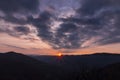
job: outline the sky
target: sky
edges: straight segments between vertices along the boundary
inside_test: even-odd
[[[73,55],[89,54],[92,53],[101,52],[120,53],[120,0],[0,0],[0,48],[0,52],[4,52],[13,51],[22,53],[27,54],[49,55],[53,55],[58,53],[61,52],[62,54]]]

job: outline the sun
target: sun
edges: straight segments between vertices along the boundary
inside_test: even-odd
[[[59,52],[57,55],[59,57],[63,56],[61,55],[63,54]]]

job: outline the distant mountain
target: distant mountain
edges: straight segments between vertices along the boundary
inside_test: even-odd
[[[120,78],[120,55],[118,54],[117,54],[99,53],[90,55],[72,56],[64,56],[60,57],[54,56],[28,56],[18,53],[13,52],[9,52],[7,53],[0,53],[0,80],[119,80]]]
[[[66,80],[68,79],[62,76],[66,76],[66,72],[60,68],[46,63],[44,62],[39,61],[28,56],[18,53],[13,52],[9,52],[7,53],[1,53],[0,56],[0,80],[62,80],[66,79]]]
[[[47,63],[57,65],[69,70],[73,70],[78,71],[84,68],[90,69],[93,68],[101,68],[110,64],[116,63],[120,62],[120,54],[103,53],[94,53],[96,54],[86,55],[81,55],[71,56],[65,55],[67,56],[61,56],[63,57],[59,58],[56,56],[34,56],[36,55],[32,56],[32,57],[40,61],[46,62]]]

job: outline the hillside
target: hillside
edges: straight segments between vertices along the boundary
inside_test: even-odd
[[[106,66],[103,68],[96,70],[92,70],[94,71],[89,72],[86,78],[86,80],[120,80],[120,63],[116,63]],[[86,75],[85,73],[84,75]]]
[[[9,52],[7,53],[0,53],[0,80],[119,80],[120,78],[120,55],[118,54],[111,54],[105,53],[88,55],[70,56],[63,56],[60,58],[56,56],[28,56],[18,53],[13,52]],[[89,65],[90,64],[92,65]]]
[[[63,70],[58,67],[42,62],[34,59],[25,55],[13,52],[8,52],[10,53],[4,53],[0,54],[0,80],[37,80],[35,79],[40,80],[61,80],[63,78],[61,74],[62,73],[64,75],[66,75],[64,71],[63,73]]]
[[[77,71],[84,68],[101,68],[110,64],[117,63],[119,63],[120,61],[120,54],[103,53],[94,53],[96,54],[86,55],[77,55],[75,56],[71,55],[67,56],[69,55],[61,56],[63,57],[59,58],[56,56],[40,56],[34,55],[30,56],[32,57],[40,61],[41,61],[51,64],[57,65],[62,67],[66,69],[73,70]]]

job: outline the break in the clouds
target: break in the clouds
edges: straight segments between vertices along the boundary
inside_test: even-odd
[[[33,38],[32,37],[32,35],[30,38],[26,36],[30,36],[29,34],[33,34],[37,36],[37,38],[40,38],[43,42],[48,44],[52,46],[53,48],[58,49],[74,49],[81,48],[90,47],[98,45],[104,45],[114,43],[119,43],[120,41],[120,1],[118,0],[19,0],[21,1],[13,0],[0,0],[0,23],[3,25],[0,25],[0,32],[6,33],[10,35],[16,37],[25,36],[29,39]],[[1,23],[5,22],[4,23],[4,24]]]

